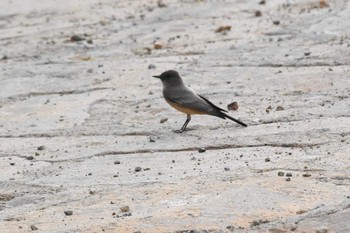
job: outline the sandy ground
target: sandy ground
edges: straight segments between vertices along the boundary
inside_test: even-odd
[[[155,1],[70,0],[64,3],[56,0],[0,0],[0,232],[253,232],[350,232],[350,1],[286,0],[246,1],[173,0]],[[194,116],[186,133],[176,134],[172,131],[180,128],[186,117],[170,108],[162,98],[160,81],[151,77],[171,68],[177,70],[189,86],[223,108],[236,100],[240,109],[229,113],[250,125],[246,128],[215,117]],[[199,147],[207,150],[200,154]]]

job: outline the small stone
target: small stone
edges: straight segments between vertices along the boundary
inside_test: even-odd
[[[328,232],[328,228],[326,227],[322,227],[318,229],[317,228],[316,233],[327,233]]]
[[[160,8],[163,8],[168,6],[164,3],[163,2],[162,0],[158,0],[157,2],[157,6]],[[135,233],[135,232],[134,231],[134,233]]]
[[[310,52],[305,52],[304,55],[306,56],[308,56],[312,53]]]
[[[68,211],[64,211],[64,213],[66,216],[70,216],[73,215],[73,211],[69,210]]]
[[[270,158],[265,158],[265,162],[270,162],[271,161]]]
[[[267,2],[265,0],[261,0],[259,3],[261,5],[263,5]]]
[[[283,177],[285,173],[283,172],[278,172],[278,176],[279,176]]]
[[[29,160],[33,160],[35,158],[32,156],[27,156],[26,159]]]
[[[292,178],[288,177],[287,176],[286,181],[290,182],[288,181],[291,181],[291,179]]]
[[[151,137],[149,137],[149,142],[156,142],[154,141],[156,140]]]
[[[305,173],[301,176],[306,177],[310,177],[312,175],[308,173]]]
[[[238,103],[237,102],[233,102],[231,103],[227,106],[228,111],[229,110],[237,111],[238,109]]]
[[[199,148],[198,151],[199,153],[203,153],[207,151],[206,150],[205,148]]]
[[[225,172],[226,171],[230,171],[230,168],[228,167],[224,167]]]
[[[163,47],[161,43],[157,42],[155,43],[154,44],[154,49],[162,49]]]
[[[45,146],[40,146],[36,149],[40,151],[41,151],[45,149]]]
[[[32,231],[35,231],[39,229],[35,226],[35,225],[31,225],[30,227]]]
[[[89,44],[93,44],[93,40],[92,39],[88,39],[87,42]]]
[[[163,123],[167,121],[169,119],[167,118],[162,118],[160,121],[160,123]]]
[[[118,161],[114,161],[114,164],[119,165],[117,164],[121,164],[120,161],[116,160]]]
[[[39,156],[40,154],[37,152],[35,152],[35,156]]]
[[[280,21],[278,20],[274,20],[273,23],[275,25],[279,25],[280,23]]]
[[[292,177],[292,173],[286,173],[286,177]]]
[[[10,162],[10,165],[13,166],[15,165],[15,162]]]
[[[219,33],[229,31],[231,30],[231,26],[227,25],[225,26],[221,26],[214,31],[217,33]]]
[[[153,64],[150,64],[148,67],[148,69],[155,69],[157,67]]]
[[[143,169],[141,167],[135,167],[135,172],[139,172]]]
[[[78,35],[73,35],[72,37],[71,35],[70,41],[72,42],[76,42],[86,40],[84,38]]]
[[[130,207],[128,206],[122,206],[124,207],[120,207],[121,212],[126,213],[124,212],[129,212],[130,211]]]
[[[281,106],[278,106],[276,109],[276,111],[283,111],[285,109]]]
[[[257,10],[255,13],[255,17],[261,17],[262,15],[261,11]]]

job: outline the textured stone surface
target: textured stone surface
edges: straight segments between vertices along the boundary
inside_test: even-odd
[[[39,232],[213,232],[350,232],[350,79],[350,2],[345,0],[323,1],[268,1],[264,5],[256,1],[120,1],[72,0],[63,4],[53,0],[41,1],[1,0],[0,8],[0,232],[29,232],[35,226]],[[215,117],[193,116],[186,133],[174,135],[173,130],[181,128],[186,116],[171,109],[161,97],[161,82],[151,77],[169,69],[177,69],[189,86],[223,108],[234,101],[238,101],[239,109],[229,113],[250,125],[246,129]],[[220,26],[231,26],[230,30],[215,32]],[[198,153],[199,148],[205,148],[205,153]],[[73,215],[65,215],[65,211],[72,211]],[[259,9],[261,17],[254,16]]]

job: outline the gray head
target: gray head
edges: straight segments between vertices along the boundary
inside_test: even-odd
[[[163,85],[167,87],[173,87],[179,85],[183,85],[183,82],[178,72],[174,70],[169,70],[164,72],[160,75],[158,76],[154,76],[152,77],[158,78],[162,81]]]

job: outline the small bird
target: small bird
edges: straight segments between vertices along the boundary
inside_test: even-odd
[[[183,81],[177,71],[172,70],[168,70],[157,76],[152,77],[158,78],[162,81],[163,87],[163,95],[168,104],[169,104],[174,108],[179,111],[187,114],[187,118],[184,124],[180,130],[176,130],[175,132],[182,133],[186,128],[191,119],[191,115],[198,114],[204,114],[218,117],[223,119],[227,118],[245,127],[248,125],[226,114],[227,111],[223,109],[218,107],[211,102],[207,99],[202,96],[197,94],[192,90],[184,85]]]

